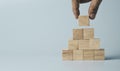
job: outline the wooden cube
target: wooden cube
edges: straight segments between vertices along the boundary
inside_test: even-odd
[[[83,59],[86,60],[94,60],[94,49],[84,49],[83,52]]]
[[[72,39],[68,41],[68,47],[70,50],[74,50],[79,49],[79,43],[78,45],[79,41],[80,40],[72,40]]]
[[[83,60],[83,50],[82,49],[80,50],[73,50],[73,60]]]
[[[78,40],[83,39],[83,29],[73,29],[73,40]]]
[[[93,39],[94,37],[94,29],[92,28],[84,28],[83,31],[83,39]]]
[[[98,60],[104,60],[104,56],[105,58],[104,53],[104,49],[95,49],[95,58],[93,59]]]
[[[65,49],[62,51],[62,56],[63,60],[73,60],[73,50],[69,50]]]
[[[100,46],[100,39],[96,38],[92,39],[90,39],[90,44],[89,42],[90,48],[94,49],[98,49]]]
[[[79,40],[79,49],[84,49],[89,48],[89,40]]]
[[[89,16],[79,16],[78,19],[79,26],[89,26]]]

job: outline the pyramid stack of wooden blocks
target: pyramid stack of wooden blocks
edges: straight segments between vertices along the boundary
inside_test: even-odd
[[[73,38],[68,41],[68,47],[67,49],[63,49],[62,54],[63,61],[64,60],[104,60],[104,49],[101,49],[100,46],[100,39],[98,38],[94,38],[94,28],[81,28],[77,29],[73,29]],[[89,17],[87,16],[79,16],[78,21],[79,25],[82,26],[89,26]]]

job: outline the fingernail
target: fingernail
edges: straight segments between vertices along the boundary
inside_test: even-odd
[[[90,14],[90,19],[94,19],[95,18],[95,14]]]

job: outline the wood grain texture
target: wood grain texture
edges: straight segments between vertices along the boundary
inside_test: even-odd
[[[68,41],[68,48],[71,50],[75,50],[79,49],[79,43],[78,45],[79,41],[80,40],[72,40],[72,39]]]
[[[89,21],[89,16],[79,16],[78,19],[79,26],[90,26]]]
[[[95,56],[94,60],[104,60],[105,58],[105,56],[103,55],[99,56]]]
[[[100,40],[97,38],[93,38],[95,39],[87,39],[79,40],[79,49],[82,49],[80,48],[85,49],[96,49],[100,48]]]
[[[83,59],[86,60],[94,60],[94,49],[84,49],[83,52]]]
[[[91,55],[89,56],[94,56],[94,49],[85,49],[83,50],[84,56]]]
[[[94,29],[92,28],[84,28],[83,31],[83,39],[93,39],[94,37]]]
[[[98,38],[93,38],[95,39],[90,39],[89,46],[90,44],[90,48],[95,49],[101,48],[100,47],[100,39]]]
[[[95,56],[104,56],[104,49],[95,49]]]
[[[89,40],[79,40],[79,49],[82,49],[89,48]]]
[[[73,40],[78,40],[83,39],[83,29],[73,29]]]
[[[83,60],[94,60],[94,56],[86,55],[88,56],[83,56]]]
[[[83,60],[83,50],[82,49],[80,50],[73,50],[73,60]]]
[[[65,60],[73,60],[73,50],[63,50],[62,53],[62,59]]]

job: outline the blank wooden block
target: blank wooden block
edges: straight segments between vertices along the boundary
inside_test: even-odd
[[[98,60],[104,60],[104,56],[105,58],[104,53],[104,49],[95,49],[95,58],[93,59]]]
[[[73,29],[73,40],[78,40],[83,39],[83,29]]]
[[[79,40],[79,49],[82,49],[89,48],[89,40]]]
[[[73,50],[63,50],[62,52],[62,56],[63,60],[73,60]]]
[[[94,49],[84,49],[83,52],[83,59],[86,60],[94,60]]]
[[[78,45],[79,41],[80,40],[72,40],[72,39],[68,41],[68,47],[71,51],[71,49],[74,50],[79,49],[79,43]]]
[[[83,39],[93,39],[94,37],[94,29],[92,28],[84,28],[83,31]]]
[[[100,46],[100,39],[96,38],[92,39],[90,39],[90,48],[94,49],[98,49]]]
[[[89,26],[89,16],[79,16],[78,19],[79,26]]]
[[[83,60],[83,50],[82,49],[80,50],[73,50],[73,60]]]

